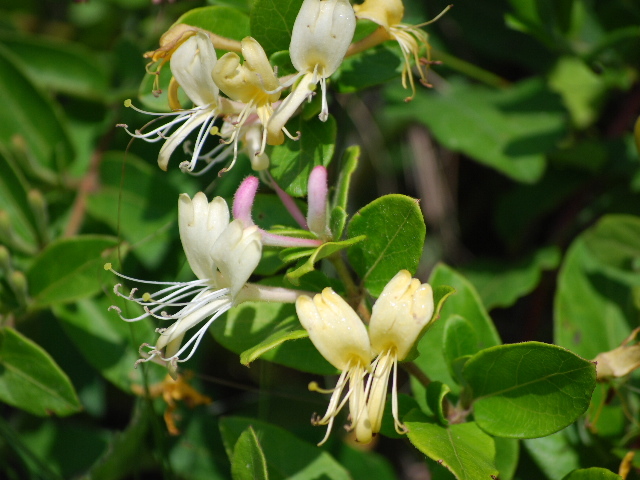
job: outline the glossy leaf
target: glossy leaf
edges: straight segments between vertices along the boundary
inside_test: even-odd
[[[66,416],[80,411],[82,407],[72,384],[67,376],[45,350],[12,328],[5,327],[0,330],[0,400],[35,415],[44,416],[53,414],[61,416]]]
[[[321,165],[328,166],[333,156],[335,145],[337,129],[335,120],[331,115],[325,123],[314,117],[306,121],[299,116],[288,122],[288,130],[293,134],[300,131],[300,139],[296,141],[287,139],[283,145],[273,147],[270,156],[271,167],[270,172],[281,188],[294,197],[300,197],[307,195],[307,185],[310,172],[316,166]]]
[[[366,235],[366,240],[349,248],[348,255],[354,269],[369,292],[374,296],[379,296],[387,282],[403,268],[415,273],[422,252],[426,229],[417,200],[403,195],[394,194],[381,197],[362,208],[353,216],[348,226],[348,238]]]
[[[56,304],[70,302],[89,296],[100,290],[105,280],[106,273],[103,267],[118,244],[118,240],[114,237],[93,235],[85,235],[76,237],[60,239],[52,243],[35,258],[33,263],[27,274],[29,292],[34,301],[35,306],[40,308]]]
[[[533,438],[551,434],[574,422],[588,407],[595,385],[595,365],[558,346],[534,342],[498,346],[486,349],[472,357],[465,365],[463,374],[469,385],[473,401],[474,417],[479,426],[492,435],[514,438]]]
[[[261,447],[260,442],[253,427],[249,426],[240,436],[236,442],[231,460],[231,471],[233,480],[268,480],[269,476],[267,470],[266,459]]]
[[[575,432],[571,432],[572,428],[569,428],[548,436],[532,439],[527,439],[522,442],[528,453],[545,475],[549,478],[561,478],[573,470],[579,468],[582,464],[579,451],[580,447],[570,438],[575,436]]]
[[[419,450],[433,460],[450,471],[459,480],[475,480],[499,475],[495,465],[496,452],[493,438],[484,432],[473,422],[449,425],[445,427],[430,422],[420,413],[413,411],[405,419],[405,424],[409,430],[407,435],[412,444]]]
[[[286,329],[284,330],[276,331],[258,344],[251,348],[241,353],[240,358],[240,362],[244,365],[249,366],[249,364],[270,350],[289,340],[295,340],[308,337],[307,331],[302,329],[294,330]]]
[[[315,478],[321,478],[329,480],[350,480],[351,478],[347,471],[328,453],[319,449],[314,445],[309,444],[297,438],[286,430],[256,419],[236,417],[225,417],[220,422],[220,428],[227,453],[232,452],[232,446],[235,445],[243,431],[250,426],[254,429],[264,452],[271,480],[305,480]]]
[[[289,50],[293,25],[302,4],[304,0],[255,0],[251,10],[250,18],[251,34],[262,46],[265,50],[268,56],[278,51],[285,50]]]
[[[594,250],[605,257],[613,260],[612,255],[622,259],[628,246],[617,253],[607,251],[621,239],[614,236],[609,239],[598,238],[597,230],[590,230],[575,240],[568,250],[558,277],[558,285],[554,305],[554,339],[556,343],[569,349],[586,358],[594,358],[601,352],[613,350],[632,332],[630,326],[636,324],[636,310],[633,306],[633,293],[627,282],[623,283],[618,279],[606,274],[619,269],[603,265],[594,254]],[[587,241],[592,242],[589,248]]]
[[[336,89],[342,93],[352,93],[384,83],[401,75],[404,62],[402,58],[402,54],[397,42],[391,41],[367,50],[359,54],[345,58],[339,69],[332,78]]]
[[[333,200],[331,206],[331,216],[330,221],[331,231],[334,239],[339,240],[342,236],[346,222],[347,216],[347,204],[349,191],[350,189],[352,176],[358,165],[360,154],[360,147],[356,145],[347,148],[340,164],[339,176],[336,183],[336,188]]]

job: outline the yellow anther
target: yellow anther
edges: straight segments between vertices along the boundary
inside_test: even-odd
[[[151,294],[147,292],[145,292],[142,296],[142,300],[145,302],[149,302],[152,298]]]
[[[124,106],[128,108],[132,106],[132,100],[130,99],[126,99],[124,102]]]
[[[104,265],[104,269],[108,271],[110,271],[112,268],[112,264],[110,263],[105,263]]]

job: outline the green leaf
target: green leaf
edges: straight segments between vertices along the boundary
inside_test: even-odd
[[[362,235],[342,241],[334,242],[328,242],[324,243],[319,247],[312,251],[307,260],[286,274],[285,278],[295,286],[299,285],[300,277],[314,270],[315,266],[315,263],[322,259],[330,256],[339,251],[352,246],[365,240],[366,236]]]
[[[351,480],[349,473],[329,454],[315,446],[305,442],[283,429],[252,418],[227,417],[220,420],[220,428],[227,453],[232,452],[232,446],[236,444],[242,433],[250,426],[254,429],[257,437],[260,441],[266,460],[271,480],[305,480],[309,479],[344,480]]]
[[[53,311],[68,336],[89,363],[101,373],[105,378],[124,391],[131,392],[132,384],[143,385],[145,381],[141,368],[134,368],[136,362],[140,357],[138,352],[141,344],[153,342],[157,335],[151,321],[145,320],[129,323],[120,319],[116,313],[107,309],[116,302],[125,314],[132,317],[142,313],[141,308],[126,305],[127,301],[118,297],[114,298],[104,296],[97,299],[83,299],[73,304],[55,305]],[[162,380],[167,370],[156,364],[149,363],[146,367],[146,381],[153,383]]]
[[[347,216],[347,204],[351,181],[352,176],[358,165],[360,154],[360,147],[356,145],[347,148],[343,156],[339,171],[339,175],[333,200],[331,210],[331,216],[330,220],[331,230],[334,239],[339,240],[342,236],[346,222]]]
[[[32,211],[29,207],[27,194],[29,186],[26,180],[16,166],[12,156],[0,143],[0,209],[6,212],[10,221],[11,229],[17,238],[13,239],[14,243],[19,243],[23,247],[21,250],[35,250],[38,240],[38,236],[34,226],[35,222]],[[1,239],[8,243],[9,239]]]
[[[396,193],[378,198],[358,211],[348,224],[348,238],[366,235],[366,240],[349,248],[348,253],[349,260],[366,288],[375,297],[379,296],[387,282],[402,269],[407,269],[413,274],[416,270],[422,253],[426,231],[426,227],[417,200]]]
[[[177,19],[174,25],[185,24],[201,28],[217,34],[217,35],[239,41],[250,35],[249,18],[247,15],[236,8],[225,6],[204,6],[206,7],[195,8],[190,10]],[[225,50],[217,50],[218,58]]]
[[[385,42],[385,43],[374,48],[370,48],[359,54],[345,58],[337,72],[332,77],[332,84],[341,93],[352,93],[384,83],[401,75],[404,63],[401,50],[396,41]]]
[[[155,268],[162,262],[167,251],[171,246],[171,241],[177,234],[176,222],[177,200],[180,190],[170,182],[169,177],[155,166],[150,165],[131,153],[126,154],[126,162],[124,152],[106,152],[100,165],[100,188],[87,199],[87,210],[91,216],[106,223],[114,232],[118,232],[124,240],[133,245],[132,252],[147,268]]]
[[[443,349],[444,357],[450,368],[450,372],[454,378],[458,379],[457,373],[453,367],[456,360],[462,357],[473,355],[481,350],[479,346],[478,336],[472,324],[463,317],[456,315],[451,315],[445,322],[443,341]]]
[[[514,438],[531,438],[549,435],[569,425],[585,412],[588,407],[595,384],[595,365],[558,346],[534,342],[497,346],[483,350],[471,358],[464,367],[463,374],[470,387],[470,392],[473,397],[474,418],[480,427],[492,435]]]
[[[267,469],[266,459],[255,431],[250,425],[240,436],[236,442],[231,460],[231,471],[233,480],[268,480],[269,477]]]
[[[494,437],[494,441],[496,449],[496,453],[495,462],[496,466],[500,472],[500,480],[511,480],[514,478],[516,470],[518,466],[519,454],[519,440],[500,437]]]
[[[562,259],[558,247],[552,246],[540,250],[513,265],[507,265],[504,261],[486,262],[477,262],[465,268],[463,272],[466,277],[476,288],[486,308],[490,310],[496,307],[506,308],[512,305],[520,298],[528,294],[535,289],[540,281],[543,271],[556,269]]]
[[[301,197],[307,195],[307,184],[311,170],[316,166],[321,165],[328,166],[333,156],[335,145],[337,129],[335,120],[331,115],[326,122],[322,122],[316,117],[306,120],[299,116],[287,123],[290,133],[300,132],[300,139],[296,141],[287,139],[283,145],[274,146],[269,156],[271,164],[270,172],[280,187],[292,196]]]
[[[495,460],[496,452],[493,438],[485,433],[473,422],[449,425],[444,427],[426,420],[424,416],[416,411],[412,411],[405,419],[405,424],[409,430],[407,435],[412,444],[424,454],[453,473],[458,480],[476,480],[482,478],[489,479],[498,475],[498,471],[495,466]]]
[[[44,94],[32,84],[19,67],[19,62],[15,60],[14,54],[0,44],[0,103],[3,107],[0,111],[0,142],[7,146],[15,144],[16,139],[21,139],[20,143],[27,155],[33,156],[37,164],[34,168],[41,167],[56,171],[73,159],[73,149],[65,128],[66,123],[61,114]]]
[[[443,384],[440,382],[431,382],[427,388],[427,394],[426,398],[427,404],[436,417],[436,418],[440,424],[446,426],[449,422],[446,416],[446,412],[444,408],[444,403],[446,395],[451,391],[448,385]]]
[[[252,362],[270,350],[275,348],[286,341],[291,340],[295,340],[308,337],[307,331],[302,329],[296,330],[290,330],[286,329],[275,332],[253,347],[241,353],[240,358],[240,362],[247,367]]]
[[[477,341],[473,349],[474,353],[488,347],[500,344],[501,342],[495,327],[483,306],[475,289],[462,275],[444,264],[438,264],[432,272],[429,282],[435,291],[442,286],[453,287],[456,293],[448,297],[440,313],[440,320],[433,322],[426,334],[422,338],[417,345],[420,355],[414,362],[432,379],[449,385],[454,393],[458,393],[460,389],[453,377],[447,362],[443,361],[445,357],[445,327],[450,317],[459,316],[465,319],[472,327],[477,337]],[[416,380],[412,380],[412,387],[422,408],[427,407],[422,400],[424,389]]]
[[[133,412],[132,418],[126,429],[120,432],[116,432],[110,440],[108,447],[101,457],[92,466],[88,474],[91,480],[117,480],[128,474],[140,471],[140,458],[147,446],[145,440],[148,431],[152,420],[149,409],[143,407],[143,402],[138,402]]]
[[[637,309],[634,305],[633,290],[628,284],[632,265],[627,264],[626,275],[616,275],[615,272],[626,273],[618,268],[626,262],[631,262],[634,239],[626,245],[625,234],[633,232],[624,227],[624,221],[617,228],[615,220],[612,224],[605,218],[602,232],[604,236],[600,235],[598,226],[584,233],[573,242],[565,256],[558,278],[558,284],[554,305],[554,342],[586,358],[594,358],[601,352],[608,351],[618,347],[631,331],[630,325],[637,325]],[[604,265],[598,258],[611,262],[613,265]],[[608,252],[612,248],[620,248],[620,252]],[[626,279],[625,283],[620,282],[622,278]]]
[[[214,322],[210,330],[216,340],[226,348],[239,354],[244,354],[244,358],[253,360],[259,356],[266,360],[307,372],[327,375],[333,374],[337,371],[319,354],[308,338],[304,338],[300,332],[301,326],[295,314],[295,308],[293,304],[287,304],[256,302],[246,302],[232,309],[223,317]],[[289,335],[299,340],[294,341],[285,341]]]
[[[418,120],[426,125],[439,142],[451,150],[461,152],[480,163],[493,168],[516,181],[532,183],[541,178],[545,168],[545,153],[551,151],[564,134],[566,128],[564,111],[557,97],[548,91],[542,81],[536,79],[515,85],[507,90],[490,90],[484,87],[453,83],[449,89],[425,92],[419,91],[414,100],[409,104],[402,102],[407,92],[398,88],[393,91],[391,105],[387,109],[388,115],[408,121]]]
[[[612,472],[604,468],[593,467],[591,468],[575,470],[569,474],[564,477],[563,476],[563,480],[621,480],[624,478],[619,475]]]
[[[552,479],[561,478],[569,472],[580,467],[581,463],[580,453],[581,445],[577,442],[570,440],[571,433],[569,428],[548,436],[534,439],[527,439],[523,441],[524,446],[528,453],[534,460],[536,464],[547,477]]]
[[[550,74],[549,81],[550,88],[557,92],[563,97],[563,101],[571,115],[573,123],[577,128],[586,128],[596,120],[600,114],[601,106],[606,97],[607,83],[601,76],[597,74],[579,57],[561,57],[554,69]]]
[[[343,443],[338,458],[337,458],[341,465],[347,469],[353,479],[365,479],[369,478],[377,480],[397,480],[392,466],[389,460],[374,451],[366,450],[351,446],[347,443]]]
[[[65,416],[81,411],[82,407],[72,384],[67,376],[45,350],[12,328],[7,327],[0,329],[0,399],[4,402],[38,416],[54,415]]]
[[[268,56],[278,51],[285,50],[289,50],[293,25],[302,4],[304,0],[256,0],[253,5],[250,16],[251,34],[263,47]]]
[[[20,62],[25,71],[35,85],[43,89],[49,89],[72,96],[95,100],[103,100],[108,92],[108,78],[106,70],[96,58],[95,54],[78,44],[65,43],[49,38],[42,38],[31,36],[18,36],[13,33],[0,33],[0,43],[4,44]]]
[[[52,243],[35,258],[27,274],[29,292],[34,302],[34,307],[41,308],[54,304],[70,302],[89,296],[99,291],[105,282],[105,272],[103,266],[108,260],[105,254],[112,254],[119,241],[113,237],[94,235],[85,235],[76,237],[60,239]]]

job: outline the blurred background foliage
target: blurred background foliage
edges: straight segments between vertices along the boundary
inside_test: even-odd
[[[426,478],[422,456],[402,441],[382,437],[371,452],[332,440],[327,451],[302,448],[292,435],[314,444],[319,433],[308,424],[309,413],[323,409],[324,400],[306,391],[309,375],[259,360],[248,369],[238,363],[237,355],[209,343],[187,367],[197,371],[190,384],[214,401],[205,407],[177,407],[180,436],[168,436],[163,418],[165,399],[143,399],[144,385],[155,385],[164,377],[160,368],[132,369],[139,345],[153,334],[152,324],[127,325],[108,313],[114,279],[101,265],[109,260],[134,277],[167,280],[190,278],[175,227],[177,193],[202,190],[229,197],[249,170],[247,159],[222,178],[191,179],[175,169],[166,174],[156,167],[158,145],[131,140],[116,124],[143,125],[145,117],[122,106],[125,99],[137,100],[146,62],[142,56],[183,12],[205,4],[228,5],[248,11],[251,0],[187,1],[153,4],[148,0],[91,0],[84,2],[41,0],[4,0],[0,8],[0,369],[0,470],[7,479],[229,478],[227,454],[246,425],[270,421],[274,437],[330,478]],[[336,151],[358,143],[364,152],[353,180],[350,213],[385,193],[402,193],[419,199],[427,225],[427,239],[419,276],[425,280],[438,261],[454,266],[474,285],[505,341],[541,340],[563,345],[587,359],[617,347],[638,323],[640,275],[640,166],[632,129],[640,108],[640,5],[632,0],[462,0],[438,22],[427,27],[436,64],[429,79],[434,88],[421,88],[410,104],[397,79],[352,94],[349,72],[362,66],[348,61],[335,78],[332,111],[340,126]],[[549,438],[525,441],[518,470],[509,478],[561,478],[572,469],[597,465],[616,470],[625,449],[637,444],[637,398],[634,375],[611,390],[607,384],[597,389],[588,420]],[[448,2],[406,0],[405,23],[417,24],[436,16]],[[6,386],[32,375],[38,380],[19,392]]]

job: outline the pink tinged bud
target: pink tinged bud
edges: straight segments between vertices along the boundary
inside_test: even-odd
[[[326,168],[323,166],[316,166],[312,171],[309,177],[308,188],[308,203],[307,222],[309,230],[321,238],[327,238],[330,234],[327,222],[327,215],[328,177]]]
[[[233,217],[236,219],[241,220],[246,227],[254,224],[251,214],[252,207],[259,184],[259,180],[257,177],[249,176],[242,181],[234,196],[233,207]]]

